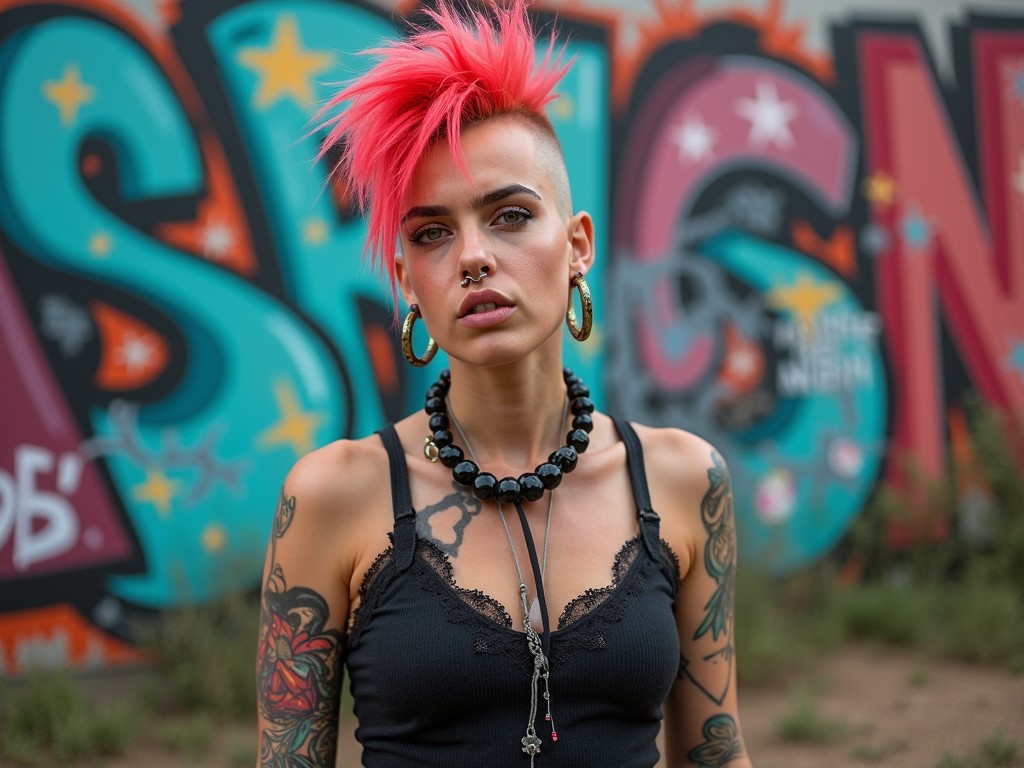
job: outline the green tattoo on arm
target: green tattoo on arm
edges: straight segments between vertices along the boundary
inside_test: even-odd
[[[704,553],[704,566],[717,585],[711,597],[705,605],[705,616],[693,636],[695,641],[710,634],[713,641],[722,641],[719,646],[701,658],[704,665],[695,670],[686,656],[681,656],[679,678],[689,679],[716,705],[722,706],[731,685],[732,663],[734,649],[732,636],[735,581],[735,526],[731,483],[728,470],[721,456],[713,451],[711,455],[713,466],[707,470],[710,485],[701,502],[701,518],[708,537]],[[723,677],[715,673],[706,674],[707,665],[714,667],[724,663],[728,671]]]
[[[695,640],[710,631],[716,641],[721,634],[729,635],[732,622],[732,608],[735,579],[735,528],[730,476],[723,460],[717,452],[713,452],[711,457],[715,466],[707,470],[710,486],[701,503],[702,520],[708,535],[704,559],[706,569],[719,585],[705,607],[706,616],[694,636]]]
[[[708,719],[704,724],[703,729],[704,741],[688,753],[688,758],[699,768],[724,768],[735,758],[739,757],[743,754],[743,750],[737,725],[734,719],[726,714],[718,714]]]

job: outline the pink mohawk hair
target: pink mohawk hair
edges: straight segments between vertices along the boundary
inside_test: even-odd
[[[557,96],[552,90],[572,64],[562,62],[564,46],[556,55],[554,30],[543,60],[536,65],[534,33],[523,0],[513,0],[506,9],[495,8],[493,20],[476,10],[461,18],[450,0],[441,0],[436,10],[424,10],[438,28],[414,27],[411,36],[364,52],[380,58],[372,69],[343,88],[322,107],[312,120],[329,131],[317,154],[317,161],[340,148],[340,159],[330,173],[344,178],[363,212],[369,211],[368,234],[365,251],[369,251],[375,268],[386,271],[396,300],[395,259],[401,209],[420,159],[437,140],[446,137],[457,163],[466,171],[460,145],[462,128],[502,114],[520,114],[553,132],[543,110]]]

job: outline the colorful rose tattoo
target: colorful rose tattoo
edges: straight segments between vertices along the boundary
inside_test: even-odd
[[[310,589],[287,586],[281,566],[276,563],[276,541],[285,534],[295,514],[295,499],[282,496],[275,522],[271,556],[271,571],[265,586],[257,658],[257,688],[260,711],[269,726],[261,732],[261,765],[265,768],[313,768],[317,766],[335,766],[337,722],[343,658],[343,637],[338,630],[324,629],[330,610],[324,598]]]

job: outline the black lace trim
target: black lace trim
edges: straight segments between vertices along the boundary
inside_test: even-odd
[[[660,551],[667,564],[670,572],[669,575],[672,586],[673,596],[678,592],[680,580],[680,571],[679,558],[669,544],[661,538],[659,541]]]
[[[617,553],[612,566],[612,581],[610,585],[603,587],[587,589],[583,594],[575,598],[568,603],[559,618],[557,627],[561,629],[582,619],[607,600],[612,593],[618,588],[620,582],[635,561],[638,554],[641,542],[639,537],[628,541]]]
[[[624,616],[630,600],[643,592],[654,566],[650,558],[639,558],[643,548],[643,540],[638,536],[627,541],[616,555],[612,569],[612,583],[606,587],[591,589],[568,603],[559,620],[559,630],[573,628],[560,637],[560,642],[552,648],[552,664],[565,662],[579,652],[604,650],[608,647],[605,638],[605,632],[613,625],[621,621]]]
[[[453,567],[446,553],[429,540],[418,539],[415,557],[410,569],[419,587],[437,599],[447,620],[454,625],[469,627],[472,634],[475,652],[503,656],[528,671],[533,664],[521,631],[515,631],[512,618],[501,603],[480,590],[461,588],[454,580]],[[649,558],[639,558],[643,548],[643,538],[636,536],[625,543],[616,555],[612,567],[612,581],[608,586],[590,589],[567,604],[558,621],[559,641],[552,649],[552,663],[564,662],[580,651],[602,650],[606,648],[604,633],[609,627],[622,620],[630,599],[642,594],[656,564]],[[359,589],[360,603],[353,615],[349,630],[349,644],[353,645],[378,606],[391,575],[389,569],[393,562],[393,548],[389,547],[376,557],[364,576]],[[669,545],[661,539],[660,548],[675,592],[679,579],[679,560]]]
[[[446,619],[454,625],[467,627],[472,636],[474,651],[481,654],[501,655],[524,670],[527,674],[532,668],[532,658],[522,634],[508,631],[513,629],[513,621],[501,603],[479,590],[463,589],[456,584],[453,577],[453,568],[447,555],[430,541],[420,539],[417,545],[417,555],[410,569],[421,589],[432,594],[439,602]]]
[[[379,604],[383,590],[378,588],[379,577],[392,562],[393,547],[389,546],[375,558],[364,575],[358,592],[360,601],[351,618],[348,629],[348,640],[350,644],[354,643],[362,629],[372,616],[374,608]]]
[[[438,546],[431,541],[420,539],[416,550],[421,557],[461,600],[466,605],[486,618],[509,629],[513,628],[513,622],[509,614],[501,603],[480,590],[463,589],[456,584],[453,574],[453,567],[449,558]],[[448,605],[448,601],[443,601],[443,605]],[[446,610],[446,615],[450,612]]]

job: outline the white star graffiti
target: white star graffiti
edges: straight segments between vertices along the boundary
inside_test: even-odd
[[[696,162],[713,158],[713,149],[718,137],[717,133],[705,123],[700,116],[692,117],[688,116],[681,125],[674,130],[671,140],[678,147],[680,160],[688,160]]]
[[[794,140],[789,124],[799,116],[799,110],[793,101],[780,101],[775,84],[770,81],[759,81],[756,85],[756,98],[752,99],[746,98],[738,100],[735,109],[737,114],[750,122],[751,126],[747,142],[761,148],[773,144],[782,149],[787,149],[793,146]]]

